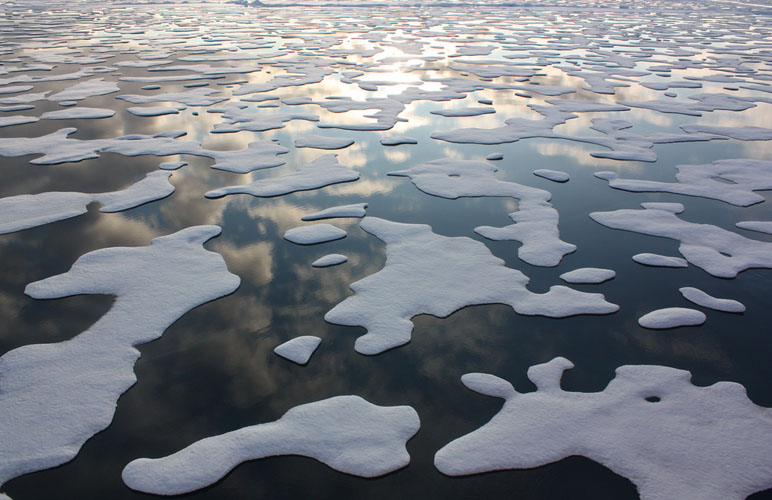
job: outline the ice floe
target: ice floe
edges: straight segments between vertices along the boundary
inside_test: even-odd
[[[642,500],[663,500],[677,498],[697,498],[707,500],[742,500],[753,493],[772,487],[772,459],[768,451],[772,443],[772,418],[769,410],[750,401],[743,386],[733,382],[719,382],[706,387],[692,385],[689,371],[654,365],[625,365],[616,369],[616,376],[603,391],[587,393],[566,391],[560,387],[561,375],[574,364],[564,358],[556,358],[547,363],[530,367],[527,375],[537,388],[536,392],[518,393],[509,382],[490,374],[472,373],[462,376],[462,382],[473,391],[505,400],[502,408],[491,420],[480,428],[451,442],[435,454],[434,464],[442,473],[453,476],[473,474],[496,470],[535,468],[575,455],[582,455],[607,467],[635,483]]]
[[[644,203],[644,210],[624,209],[608,212],[592,212],[590,218],[607,227],[680,240],[679,251],[688,261],[716,277],[732,278],[745,269],[755,267],[772,268],[772,243],[749,239],[738,234],[713,225],[693,223],[681,219],[675,214],[684,210],[682,205],[671,203]]]
[[[350,146],[356,142],[352,138],[324,136],[311,134],[307,134],[295,139],[295,146],[299,148],[311,148],[331,150],[342,149]]]
[[[367,203],[357,203],[355,204],[343,205],[331,207],[302,217],[301,220],[308,221],[331,218],[359,218],[364,217],[366,213]]]
[[[386,136],[388,137],[383,137],[380,141],[381,144],[385,146],[394,146],[406,144],[417,144],[418,142],[417,140],[411,137],[405,136]]]
[[[570,178],[568,174],[564,172],[548,169],[538,169],[533,171],[533,174],[540,177],[556,182],[562,183],[567,182]]]
[[[448,117],[469,117],[495,113],[495,109],[488,107],[466,107],[462,108],[456,108],[436,110],[429,112],[432,114]]]
[[[283,343],[275,348],[274,351],[277,355],[301,365],[306,365],[321,342],[322,338],[315,336],[307,335],[297,337]]]
[[[148,493],[167,495],[188,493],[215,483],[236,466],[245,461],[280,455],[299,455],[313,458],[341,472],[366,477],[377,477],[406,466],[411,459],[404,445],[420,428],[419,415],[409,406],[377,406],[357,396],[339,396],[298,406],[289,410],[277,421],[248,427],[198,441],[172,455],[157,459],[137,459],[127,465],[122,472],[123,480],[130,488]]]
[[[340,254],[328,254],[314,261],[312,264],[313,267],[321,268],[335,266],[347,262],[348,258],[344,255]]]
[[[492,255],[484,244],[466,237],[445,237],[434,233],[429,226],[421,224],[403,224],[369,216],[362,220],[361,227],[386,243],[387,263],[382,270],[352,284],[351,289],[356,293],[337,305],[324,316],[326,321],[337,324],[366,327],[367,334],[356,339],[355,349],[362,354],[377,354],[409,342],[413,326],[410,320],[413,316],[426,313],[444,318],[457,310],[470,305],[498,303],[510,305],[518,314],[562,317],[580,314],[607,314],[617,311],[619,307],[606,301],[602,294],[581,292],[562,286],[554,286],[545,294],[536,294],[525,289],[529,279],[519,271],[505,266],[502,260]]]
[[[104,95],[116,92],[120,89],[115,82],[109,81],[105,81],[103,77],[80,82],[66,89],[52,95],[48,97],[48,100],[55,101],[77,101],[92,97]]]
[[[309,245],[323,243],[344,238],[347,234],[345,230],[333,225],[324,223],[319,223],[311,225],[292,228],[285,232],[284,238],[293,243],[304,245]]]
[[[772,234],[772,221],[742,221],[736,223],[736,226],[740,228],[768,234]]]
[[[31,344],[9,351],[0,358],[0,374],[3,384],[0,403],[0,484],[26,473],[54,467],[72,460],[86,440],[109,425],[112,420],[118,397],[136,382],[133,367],[140,354],[134,346],[151,341],[161,336],[166,328],[192,308],[232,292],[239,286],[240,278],[228,272],[222,256],[203,248],[203,243],[220,233],[219,226],[195,226],[153,240],[150,246],[129,248],[119,247],[96,250],[80,257],[68,272],[26,285],[25,293],[36,299],[51,299],[81,294],[107,294],[117,296],[112,308],[87,330],[66,341],[46,344]]]
[[[672,307],[655,310],[642,316],[637,320],[640,326],[651,329],[668,329],[686,326],[697,326],[703,324],[706,319],[705,314],[700,311],[693,309],[678,307]]]
[[[42,119],[55,119],[59,120],[68,119],[93,119],[108,118],[115,115],[115,111],[110,109],[101,108],[79,107],[75,107],[54,111],[45,112],[39,117]]]
[[[561,279],[569,283],[576,284],[590,284],[601,283],[614,278],[616,274],[613,270],[598,268],[580,268],[560,275]]]
[[[688,263],[685,259],[677,257],[660,255],[661,254],[645,253],[640,253],[632,256],[632,260],[643,265],[658,267],[664,267],[683,268],[688,267]]]
[[[698,305],[720,311],[726,312],[741,313],[745,311],[745,306],[741,303],[732,299],[726,299],[716,298],[697,288],[691,287],[683,287],[678,290],[686,299]]]
[[[226,195],[242,193],[260,197],[267,197],[278,196],[297,191],[315,189],[337,183],[354,181],[360,178],[358,172],[342,165],[337,160],[337,155],[329,154],[318,158],[294,173],[278,177],[260,179],[248,184],[227,187],[209,191],[204,195],[208,198],[218,198]]]

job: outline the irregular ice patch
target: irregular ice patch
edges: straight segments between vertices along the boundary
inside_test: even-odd
[[[564,172],[548,169],[538,169],[533,171],[533,174],[540,177],[556,182],[562,183],[567,182],[570,178],[568,174]]]
[[[123,469],[122,477],[127,486],[135,490],[162,495],[173,495],[191,492],[215,483],[241,462],[277,455],[300,455],[316,459],[338,471],[364,477],[377,477],[406,466],[411,459],[404,444],[419,430],[420,420],[414,409],[408,406],[378,407],[357,396],[340,396],[298,406],[289,410],[277,421],[248,427],[198,441],[172,455],[158,459],[136,459]]]
[[[342,149],[352,145],[355,141],[351,138],[337,137],[324,136],[309,134],[307,134],[295,139],[295,147],[302,148],[311,148],[331,150]]]
[[[736,223],[736,226],[740,228],[768,234],[772,234],[772,221],[741,221]]]
[[[347,234],[345,230],[329,224],[323,223],[319,223],[311,225],[292,228],[285,232],[284,238],[293,243],[304,245],[309,245],[323,243],[344,238]]]
[[[377,354],[409,342],[413,325],[410,320],[413,316],[426,313],[443,318],[468,305],[500,303],[510,305],[518,314],[562,317],[580,314],[608,314],[618,310],[618,306],[605,301],[603,295],[580,292],[563,286],[553,286],[548,293],[535,294],[525,289],[529,279],[519,271],[505,266],[503,260],[493,256],[484,244],[466,237],[445,237],[434,233],[428,225],[404,224],[368,216],[362,220],[361,227],[386,243],[386,265],[382,270],[352,284],[351,289],[356,293],[337,305],[325,315],[325,320],[335,324],[365,327],[369,333],[357,339],[354,349],[363,354]]]
[[[643,265],[659,267],[663,267],[684,268],[689,266],[686,260],[678,257],[668,256],[650,253],[641,253],[633,256],[632,258],[634,261]]]
[[[395,146],[405,144],[417,144],[418,142],[417,140],[408,136],[389,136],[387,137],[383,137],[380,141],[381,144],[385,146]]]
[[[348,258],[344,255],[340,254],[328,254],[316,260],[311,265],[318,268],[329,267],[341,264],[347,262]]]
[[[717,160],[707,165],[677,165],[676,183],[671,183],[645,180],[619,179],[616,173],[610,171],[596,172],[595,177],[607,180],[612,188],[638,192],[666,192],[720,200],[738,206],[748,206],[764,201],[764,197],[752,191],[772,189],[772,161],[741,159]]]
[[[93,119],[108,118],[115,115],[115,111],[110,109],[85,107],[74,107],[72,108],[46,112],[39,117],[42,119]]]
[[[36,299],[51,299],[81,294],[109,294],[117,297],[111,309],[87,330],[66,341],[55,343],[26,345],[8,352],[0,358],[0,378],[3,384],[0,400],[0,484],[24,474],[57,466],[73,459],[87,439],[110,425],[119,396],[136,382],[133,367],[140,354],[134,346],[159,338],[166,328],[192,308],[232,292],[239,286],[240,279],[229,272],[222,257],[203,248],[203,243],[220,233],[219,226],[197,226],[154,239],[150,246],[127,248],[119,247],[96,250],[80,257],[68,272],[29,284],[24,292]]]
[[[522,85],[514,85],[513,88],[531,93],[535,93],[548,96],[555,96],[572,93],[576,93],[576,89],[571,87],[551,85],[520,84]]]
[[[269,197],[282,195],[297,191],[315,189],[337,183],[354,181],[359,179],[359,173],[338,163],[337,155],[329,154],[318,158],[294,173],[285,176],[261,179],[255,181],[249,184],[226,187],[210,191],[204,195],[208,198],[218,198],[226,195],[242,193],[260,197]]]
[[[168,182],[170,172],[155,171],[150,173],[143,179],[126,189],[118,191],[92,194],[76,192],[47,192],[38,194],[13,196],[0,199],[0,235],[78,216],[87,212],[87,204],[94,202],[102,204],[101,212],[115,212],[125,210],[167,197],[174,192],[174,186]]]
[[[488,107],[466,107],[462,108],[458,108],[435,110],[429,112],[432,114],[448,117],[469,117],[495,113],[495,109]]]
[[[249,143],[245,149],[229,151],[209,151],[206,155],[213,158],[216,163],[210,168],[237,173],[248,173],[256,170],[270,168],[283,165],[285,162],[277,158],[277,156],[289,152],[287,148],[273,141],[255,141]]]
[[[14,116],[0,117],[0,127],[12,126],[17,125],[32,123],[39,121],[37,117],[32,116],[16,115],[12,115]]]
[[[607,269],[597,268],[582,268],[567,272],[560,275],[561,279],[569,283],[576,284],[595,284],[604,282],[615,277],[615,271]]]
[[[696,124],[694,125],[685,125],[680,127],[687,133],[701,133],[712,134],[729,137],[734,139],[748,141],[761,141],[772,140],[772,129],[753,126],[734,127],[703,125]]]
[[[152,95],[145,95],[129,94],[116,96],[116,98],[136,104],[146,104],[156,102],[175,102],[190,106],[207,106],[228,100],[228,97],[223,96],[220,92],[210,89],[204,89],[198,88],[189,91],[164,93]]]
[[[575,251],[576,246],[560,240],[558,226],[559,214],[550,203],[551,193],[545,190],[525,186],[517,183],[499,180],[495,178],[496,167],[486,162],[444,158],[431,161],[406,170],[390,172],[392,176],[408,176],[419,189],[429,194],[446,198],[490,196],[505,197],[513,197],[519,200],[518,211],[508,215],[517,223],[501,228],[482,226],[475,228],[475,232],[487,238],[495,240],[516,240],[522,242],[522,246],[518,249],[518,257],[533,265],[544,266],[556,266],[564,255]]]
[[[179,114],[179,109],[165,106],[148,106],[146,107],[128,107],[127,110],[130,113],[136,116],[145,117],[153,117],[174,114]]]
[[[77,101],[85,99],[89,97],[95,97],[116,92],[120,89],[114,82],[106,81],[102,78],[97,78],[76,83],[76,84],[49,97],[48,100],[55,101]]]
[[[274,351],[277,355],[301,365],[306,365],[321,342],[321,337],[306,335],[308,336],[300,336],[283,343],[275,348]]]
[[[666,100],[654,100],[641,102],[627,101],[621,101],[619,103],[627,106],[643,108],[655,110],[664,113],[674,113],[695,116],[702,116],[703,111],[711,112],[717,110],[741,111],[757,106],[747,100],[724,94],[714,94],[704,93],[688,97],[695,103],[689,102]]]
[[[505,399],[503,408],[484,426],[451,442],[436,453],[434,463],[442,473],[453,476],[479,473],[496,470],[532,468],[555,462],[572,455],[582,455],[631,480],[637,487],[642,500],[694,499],[711,500],[742,500],[753,493],[772,487],[772,458],[768,451],[772,445],[772,417],[769,409],[757,406],[749,400],[744,387],[734,382],[722,382],[706,387],[692,386],[690,372],[664,366],[628,365],[617,368],[615,377],[602,392],[588,393],[564,391],[560,386],[561,374],[574,365],[564,358],[556,358],[549,362],[529,368],[528,377],[537,387],[536,392],[518,393],[509,382],[492,375],[476,373],[465,374],[461,381],[472,391]]]
[[[683,287],[678,290],[686,299],[698,305],[716,310],[725,312],[740,313],[745,312],[745,306],[738,301],[731,299],[722,299],[713,297],[701,290],[693,287]]]
[[[691,263],[703,269],[714,277],[733,278],[741,271],[753,267],[772,268],[772,243],[749,239],[738,234],[713,225],[686,222],[675,215],[683,209],[683,205],[668,203],[644,203],[644,210],[625,209],[607,212],[592,212],[589,217],[607,227],[680,240],[679,252]]]
[[[651,329],[667,329],[685,326],[697,326],[703,324],[706,319],[705,314],[700,311],[687,308],[673,307],[656,310],[648,313],[638,319],[639,326]]]
[[[310,221],[329,218],[360,218],[365,216],[366,212],[367,203],[358,203],[356,204],[342,205],[328,208],[312,214],[301,217],[301,220],[306,221]]]

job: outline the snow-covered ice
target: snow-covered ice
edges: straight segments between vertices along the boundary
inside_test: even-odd
[[[329,267],[341,264],[347,262],[348,258],[344,255],[335,253],[323,256],[313,262],[311,266],[319,268]]]
[[[296,227],[288,230],[284,233],[284,238],[293,243],[304,245],[310,245],[328,242],[344,238],[346,235],[346,231],[336,226],[324,223],[318,223],[316,224]]]
[[[678,290],[686,299],[698,305],[716,310],[725,312],[740,313],[745,312],[745,306],[741,303],[732,299],[723,299],[714,297],[699,289],[694,287],[683,287]]]
[[[667,329],[685,326],[697,326],[703,324],[706,319],[705,314],[700,311],[694,309],[678,307],[670,307],[652,311],[642,316],[638,320],[640,326],[651,329]]]
[[[616,274],[615,271],[609,269],[595,268],[581,268],[561,274],[560,278],[568,283],[577,284],[592,284],[601,283],[614,278]]]
[[[283,343],[275,348],[274,351],[277,355],[301,365],[306,365],[321,342],[322,338],[315,336],[307,335],[297,337]]]

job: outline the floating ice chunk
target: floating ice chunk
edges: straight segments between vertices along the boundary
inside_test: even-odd
[[[552,194],[548,191],[496,179],[495,174],[497,168],[486,162],[443,158],[431,161],[406,170],[390,172],[389,175],[400,176],[408,176],[419,189],[429,194],[452,199],[461,197],[498,196],[512,197],[519,200],[518,211],[508,215],[517,223],[501,228],[482,226],[475,228],[475,232],[487,238],[495,240],[516,240],[523,243],[518,252],[519,257],[530,264],[540,266],[556,266],[565,255],[576,250],[575,245],[564,242],[559,238],[558,221],[559,215],[549,202]]]
[[[390,136],[388,137],[383,137],[380,141],[381,144],[385,146],[395,146],[405,144],[417,144],[418,141],[416,139],[406,136]]]
[[[35,106],[27,104],[17,104],[19,105],[4,106],[0,106],[0,112],[12,112],[28,110],[36,108]]]
[[[355,142],[353,138],[335,137],[324,136],[309,134],[307,134],[295,139],[295,146],[299,148],[311,148],[331,150],[342,149],[351,146]]]
[[[301,365],[307,364],[309,360],[321,342],[321,337],[313,336],[308,335],[294,338],[276,347],[274,351],[277,355]]]
[[[651,329],[667,329],[685,326],[697,326],[703,324],[706,319],[705,314],[697,310],[687,308],[675,307],[654,310],[637,319],[640,326]]]
[[[241,462],[277,455],[299,455],[314,458],[341,472],[364,477],[377,477],[406,466],[411,459],[404,444],[420,429],[420,420],[414,409],[408,406],[385,407],[374,405],[357,396],[339,396],[298,406],[289,410],[277,421],[248,427],[198,441],[174,454],[160,459],[137,459],[127,465],[122,472],[122,479],[130,488],[148,493],[167,495],[188,493],[215,483]]]
[[[535,392],[519,393],[507,382],[491,375],[466,373],[461,381],[472,390],[506,399],[503,407],[491,420],[480,428],[451,442],[436,453],[433,463],[442,473],[455,476],[507,469],[535,468],[574,455],[582,455],[631,480],[637,487],[642,500],[686,499],[719,500],[742,500],[753,493],[772,487],[772,459],[768,451],[772,443],[772,418],[768,409],[756,405],[749,400],[743,385],[723,381],[707,387],[691,385],[689,372],[664,366],[628,365],[617,368],[615,377],[602,392],[587,393],[564,391],[560,386],[561,373],[574,365],[564,358],[556,358],[548,363],[531,367],[527,375],[538,386]]]
[[[28,92],[17,96],[8,97],[4,97],[0,98],[0,104],[9,104],[13,105],[18,104],[26,104],[40,100],[45,99],[50,92],[46,90],[45,92],[33,93]]]
[[[229,133],[241,131],[251,131],[258,132],[281,128],[285,127],[284,123],[292,120],[319,121],[318,116],[312,114],[296,113],[256,113],[254,108],[250,109],[246,104],[233,102],[229,102],[221,108],[207,110],[211,113],[222,113],[223,123],[216,124],[210,133]]]
[[[503,155],[502,153],[492,153],[486,156],[486,160],[491,161],[497,161],[502,160],[504,156]]]
[[[488,107],[466,107],[462,108],[458,108],[436,110],[429,112],[432,114],[448,117],[469,117],[495,113],[495,109]]]
[[[129,94],[116,96],[116,98],[130,102],[134,104],[146,104],[156,102],[174,102],[183,104],[189,106],[207,106],[228,100],[228,97],[223,96],[220,92],[210,89],[202,89],[198,88],[188,91],[164,93],[152,95],[145,95]]]
[[[167,181],[171,173],[156,171],[148,174],[145,178],[126,189],[113,192],[92,194],[76,192],[47,192],[38,194],[13,196],[0,199],[0,234],[4,234],[78,216],[86,212],[88,203],[98,202],[103,205],[100,212],[115,212],[128,209],[169,196],[174,190],[174,186]]]
[[[318,158],[306,166],[293,173],[286,176],[260,179],[249,184],[226,187],[210,191],[204,195],[208,198],[218,198],[230,194],[242,193],[260,197],[269,197],[282,195],[297,191],[315,189],[337,183],[354,181],[359,179],[359,173],[338,163],[337,155],[329,154]]]
[[[514,85],[513,88],[525,91],[531,93],[535,93],[548,96],[555,96],[577,92],[573,87],[549,85],[521,84],[523,85]]]
[[[363,354],[377,354],[409,342],[413,325],[410,319],[414,316],[425,313],[444,318],[457,310],[470,305],[499,303],[510,305],[518,314],[562,317],[580,314],[608,314],[618,310],[618,306],[605,301],[603,294],[581,292],[562,286],[553,286],[548,293],[535,294],[525,289],[529,279],[519,271],[505,266],[504,261],[492,255],[484,244],[467,237],[446,237],[435,234],[428,225],[404,224],[368,216],[362,220],[361,227],[386,243],[386,265],[382,270],[352,284],[351,288],[356,293],[337,305],[325,315],[325,320],[335,324],[366,327],[367,334],[357,339],[354,349]]]
[[[20,85],[18,86],[12,86],[0,88],[0,95],[4,94],[8,94],[21,92],[25,92],[32,89],[34,87],[31,85]]]
[[[207,154],[217,162],[210,168],[237,173],[247,173],[256,170],[270,168],[283,165],[285,162],[277,158],[277,156],[289,152],[287,148],[273,141],[255,141],[249,143],[246,149],[230,151],[212,151]]]
[[[650,253],[641,253],[633,256],[632,258],[634,261],[643,265],[661,267],[684,268],[689,266],[686,260],[678,257],[668,256]]]
[[[772,221],[742,221],[736,223],[736,226],[740,228],[769,234],[772,234]]]
[[[189,164],[185,161],[179,161],[177,162],[166,162],[159,164],[159,168],[163,170],[176,170]]]
[[[80,82],[62,91],[48,97],[48,100],[55,101],[77,101],[92,97],[104,95],[119,91],[119,88],[115,82],[106,81],[102,78],[97,78]]]
[[[344,263],[348,260],[346,256],[341,254],[328,254],[314,261],[312,264],[313,267],[329,267],[337,265]]]
[[[615,271],[607,269],[597,268],[582,268],[567,272],[560,275],[561,279],[569,283],[576,284],[595,284],[604,282],[615,277]]]
[[[110,109],[85,107],[75,107],[67,109],[46,112],[41,115],[40,119],[93,119],[108,118],[115,115],[115,111]]]
[[[306,221],[310,221],[329,218],[347,218],[349,217],[360,218],[365,216],[366,212],[367,203],[356,203],[358,204],[353,204],[331,207],[315,213],[307,215],[302,217],[301,220]]]
[[[743,313],[746,309],[744,305],[738,301],[731,299],[722,299],[713,297],[701,290],[693,287],[683,287],[678,290],[686,299],[698,305],[720,311],[736,313]]]
[[[733,278],[741,271],[753,267],[772,268],[772,243],[748,239],[738,234],[713,225],[692,223],[680,219],[676,215],[678,208],[683,209],[683,205],[675,204],[646,203],[643,210],[624,209],[608,212],[592,212],[589,217],[607,227],[680,240],[679,252],[690,262],[716,277]]]
[[[556,182],[562,183],[566,182],[570,179],[569,174],[565,173],[565,172],[548,169],[538,169],[533,171],[533,174],[540,177]]]
[[[645,180],[619,179],[616,173],[610,171],[596,172],[595,177],[607,180],[612,188],[638,192],[665,192],[716,199],[738,206],[748,206],[764,201],[764,197],[753,192],[757,190],[772,190],[772,161],[741,159],[717,160],[710,165],[677,165],[676,183],[671,183]]]
[[[696,125],[685,125],[680,127],[687,133],[703,133],[712,134],[729,137],[734,139],[748,141],[761,141],[772,140],[772,129],[752,126],[734,127],[703,125],[694,124]]]
[[[309,245],[322,243],[344,238],[347,234],[345,230],[329,224],[323,223],[292,228],[285,232],[284,238],[293,243],[304,245]]]
[[[0,117],[0,127],[12,126],[17,125],[32,123],[39,121],[37,117],[32,116],[16,115],[12,115],[14,116]]]
[[[87,330],[69,340],[57,343],[27,345],[10,351],[0,357],[0,378],[3,384],[0,401],[0,484],[24,474],[57,466],[73,459],[87,439],[110,425],[119,396],[135,383],[134,365],[140,354],[134,346],[159,338],[166,328],[192,308],[232,292],[239,286],[240,279],[228,271],[222,256],[203,248],[203,243],[220,233],[218,226],[197,226],[154,239],[150,246],[127,248],[119,247],[96,250],[80,257],[68,272],[26,285],[25,293],[36,299],[51,299],[81,294],[107,294],[117,296],[110,310]]]
[[[128,107],[127,111],[134,115],[142,117],[151,117],[167,115],[172,114],[179,114],[179,109],[165,106],[149,106],[147,107]]]

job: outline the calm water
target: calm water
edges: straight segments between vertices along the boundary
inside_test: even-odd
[[[198,498],[411,498],[638,499],[634,484],[586,458],[574,457],[537,469],[450,478],[436,471],[431,460],[438,448],[486,423],[501,407],[501,401],[473,393],[462,386],[460,375],[481,370],[510,380],[521,393],[535,389],[526,377],[527,367],[563,355],[577,365],[562,378],[565,390],[601,391],[622,364],[660,364],[690,370],[697,386],[728,380],[743,384],[755,404],[772,407],[770,269],[750,269],[730,280],[715,278],[692,265],[685,269],[651,268],[634,263],[630,256],[642,252],[678,255],[676,241],[605,228],[588,218],[589,212],[633,208],[646,201],[673,201],[685,204],[684,220],[718,225],[759,240],[772,241],[772,236],[734,229],[737,220],[771,220],[770,200],[745,209],[702,198],[614,190],[591,173],[615,169],[622,177],[673,181],[674,165],[706,163],[725,158],[770,159],[771,143],[729,140],[654,146],[659,158],[655,163],[593,159],[588,153],[603,148],[565,141],[530,139],[494,146],[451,144],[429,138],[433,132],[465,127],[496,127],[512,116],[538,117],[525,106],[548,97],[520,98],[510,90],[471,91],[463,102],[418,101],[407,106],[404,122],[383,133],[317,129],[314,123],[296,120],[275,131],[209,134],[221,116],[194,105],[173,116],[138,118],[125,111],[131,105],[110,95],[86,98],[78,105],[116,109],[115,117],[96,120],[48,120],[0,129],[0,137],[36,137],[72,125],[75,139],[93,139],[180,129],[209,149],[240,149],[253,140],[274,138],[290,149],[283,166],[242,176],[210,169],[213,160],[184,155],[189,164],[171,175],[177,191],[168,198],[117,214],[100,213],[95,203],[84,216],[0,236],[0,353],[26,344],[64,341],[84,330],[111,308],[112,297],[88,295],[40,302],[22,294],[26,284],[65,271],[82,254],[104,247],[147,245],[152,238],[198,224],[220,224],[223,234],[205,245],[221,254],[242,283],[235,293],[191,310],[167,330],[161,339],[138,347],[143,355],[135,367],[138,383],[120,398],[112,425],[88,441],[72,463],[9,481],[3,490],[15,500],[44,498],[125,499],[147,496],[124,487],[119,472],[133,458],[166,456],[198,439],[276,419],[293,406],[341,394],[357,394],[378,405],[411,404],[421,417],[421,430],[408,444],[411,460],[409,467],[375,480],[341,474],[307,457],[277,457],[244,463],[215,485],[187,496]],[[367,32],[412,39],[422,28],[447,32],[428,39],[423,53],[440,59],[410,63],[439,69],[425,72],[366,73],[369,79],[460,76],[451,57],[457,41],[471,35],[483,45],[514,36],[507,28],[523,11],[493,8],[460,15],[452,9],[395,10],[272,8],[193,4],[186,6],[55,7],[49,16],[19,7],[0,10],[5,61],[25,60],[58,47],[106,58],[105,64],[134,60],[152,51],[185,65],[179,58],[218,48],[269,52],[285,45],[293,56],[333,57],[320,48],[324,40],[341,39],[340,49],[382,48],[388,56],[402,54],[395,46],[366,39]],[[385,244],[360,229],[355,218],[328,221],[349,231],[346,239],[303,248],[281,238],[286,230],[301,224],[299,217],[330,206],[367,201],[368,214],[400,222],[429,224],[438,235],[470,237],[485,243],[491,252],[531,278],[530,290],[540,293],[561,282],[558,275],[582,266],[615,269],[617,278],[599,285],[570,285],[582,291],[600,292],[622,308],[616,314],[555,319],[521,316],[503,305],[469,306],[444,319],[418,315],[410,344],[373,357],[356,354],[352,344],[365,330],[324,323],[323,315],[352,292],[348,285],[384,267]],[[518,242],[490,242],[472,231],[478,225],[507,226],[517,203],[507,198],[442,199],[420,192],[408,179],[385,174],[438,158],[483,159],[492,152],[502,152],[498,177],[551,191],[560,216],[560,238],[579,247],[555,268],[534,267],[517,258]],[[54,191],[101,192],[124,188],[175,157],[103,155],[96,159],[51,166],[29,164],[37,155],[2,159],[1,196]],[[293,147],[294,138],[308,133],[355,138],[354,146],[338,151],[340,162],[361,172],[360,181],[266,199],[241,194],[210,201],[202,195],[210,189],[293,171],[326,152]],[[610,113],[582,113],[556,132],[592,134],[590,118],[601,116],[633,121],[635,133],[678,132],[678,125],[693,123],[770,126],[771,103],[741,112],[717,111],[698,118],[639,109]],[[654,309],[689,305],[678,293],[681,286],[693,286],[746,304],[742,315],[705,310],[708,319],[703,326],[660,331],[639,328],[637,318]],[[320,83],[271,91],[280,98],[348,95],[359,100],[369,95],[355,85],[341,82],[342,65]],[[531,11],[530,29],[544,33],[535,45],[577,25],[576,13],[547,9]],[[272,348],[299,335],[317,335],[324,340],[306,367],[276,357]],[[331,113],[316,106],[289,106],[276,100],[280,111],[318,114],[323,122],[368,122],[367,112]],[[480,98],[493,98],[496,115],[448,119],[428,112],[445,107],[477,106]],[[230,80],[265,81],[283,71],[267,64],[260,71],[204,81],[228,97],[237,86],[219,85]],[[702,31],[728,35],[737,20],[719,12],[702,16]],[[531,81],[580,88],[585,83],[551,66]],[[122,67],[84,79],[183,74],[188,71],[151,73],[141,68]],[[617,90],[616,100],[649,100],[662,95],[635,84]],[[330,252],[348,255],[347,264],[326,269],[313,269],[309,263]],[[569,172],[570,182],[557,184],[531,174],[538,167]],[[686,25],[665,36],[693,47],[701,38]],[[410,135],[420,144],[385,148],[378,141],[387,135]],[[725,92],[724,84],[703,82],[703,89],[676,89],[680,101],[698,92]],[[58,63],[53,70],[30,75],[64,74],[94,65]],[[35,110],[7,114],[38,115],[61,107],[46,100],[34,102]],[[75,81],[34,83],[34,92],[63,90]],[[581,90],[566,97],[611,102],[615,98]],[[119,81],[120,94],[145,93],[142,83]],[[742,21],[769,30],[769,17],[761,12]],[[625,48],[621,27],[605,38],[611,47]],[[181,82],[160,83],[162,92],[186,91]],[[465,15],[475,32],[454,32]],[[707,70],[684,70],[671,79],[707,74]],[[403,86],[383,86],[374,96],[398,92]],[[362,64],[369,56],[349,54],[346,61]],[[254,61],[223,61],[211,65],[251,65]],[[249,43],[273,44],[273,49],[249,49]],[[486,58],[506,60],[500,47]],[[765,48],[738,37],[736,44]],[[748,89],[731,95],[760,96]],[[772,499],[772,491],[751,497]],[[494,83],[515,83],[503,76]]]

